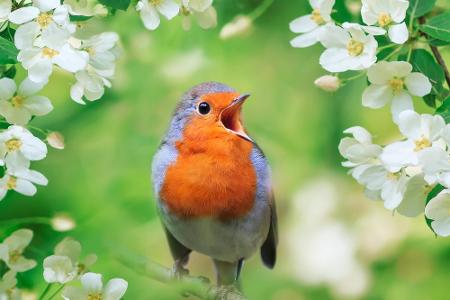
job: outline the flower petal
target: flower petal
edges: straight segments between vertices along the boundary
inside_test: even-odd
[[[362,105],[373,109],[377,109],[382,107],[388,102],[392,100],[393,96],[392,91],[388,85],[382,85],[372,84],[365,89],[362,96]]]
[[[394,122],[398,124],[399,120],[399,117],[402,112],[409,110],[414,110],[413,101],[411,97],[407,92],[403,90],[399,93],[394,95],[394,96],[392,100],[391,110]]]
[[[119,278],[114,278],[116,279],[111,279],[107,284],[104,291],[104,300],[120,300],[126,292],[128,285],[127,281],[124,280]]]
[[[414,72],[410,74],[405,78],[405,84],[409,92],[413,95],[417,96],[422,97],[430,93],[431,91],[432,86],[428,78],[424,75],[418,72]]]
[[[80,280],[83,287],[88,293],[101,293],[103,288],[102,278],[102,274],[92,273],[91,272],[85,274],[81,276]]]
[[[19,229],[14,232],[8,237],[4,240],[4,244],[8,246],[9,250],[16,251],[16,250],[21,251],[27,247],[30,243],[33,237],[33,231],[32,231],[28,229]]]
[[[0,79],[0,99],[1,101],[5,101],[11,99],[14,95],[17,89],[17,87],[15,81],[9,78],[5,78],[7,77]]]
[[[139,3],[142,3],[142,7],[140,11],[140,15],[145,27],[150,30],[154,30],[159,26],[160,22],[160,18],[158,13],[155,8],[151,5],[149,5],[146,0],[145,2],[140,1]]]
[[[178,4],[173,0],[161,0],[161,2],[157,6],[157,10],[169,20],[173,18],[178,15],[180,8]]]
[[[39,116],[45,115],[51,111],[52,111],[53,107],[50,101],[47,97],[41,96],[33,96],[26,98],[24,102],[24,107],[30,112],[34,115]]]
[[[26,6],[28,7],[23,7],[16,10],[12,12],[9,16],[9,21],[15,24],[19,25],[30,21],[36,18],[39,14],[39,9],[35,7],[31,6]]]
[[[290,41],[291,46],[297,48],[305,48],[313,45],[317,43],[318,41],[318,37],[317,33],[314,29],[313,31],[299,35]]]
[[[414,141],[408,140],[390,144],[384,148],[380,158],[386,167],[390,172],[397,172],[404,167],[418,164],[418,158],[417,154],[414,150],[415,146]]]
[[[399,128],[402,134],[406,137],[410,139],[416,140],[420,138],[421,136],[421,116],[417,113],[415,111],[409,110],[410,111],[405,111],[401,113],[400,113],[398,122]]]
[[[294,20],[290,22],[289,27],[292,32],[297,33],[306,33],[311,31],[317,28],[318,24],[314,22],[311,16],[312,15],[306,15],[295,19]]]
[[[29,181],[24,179],[18,178],[16,180],[16,187],[13,189],[17,192],[27,196],[32,196],[36,194],[37,190],[35,186]]]
[[[30,22],[25,24],[18,27],[15,33],[14,38],[14,42],[17,48],[20,49],[24,49],[32,47],[34,41],[40,32],[40,28],[38,24],[35,22]]]
[[[428,186],[422,175],[416,175],[409,180],[407,186],[403,201],[401,203],[397,208],[397,211],[402,215],[409,217],[415,217],[423,212],[425,207],[426,194]]]
[[[56,8],[57,7],[61,5],[60,0],[33,0],[33,5],[39,8],[41,11],[46,12]]]
[[[391,41],[397,44],[403,44],[407,41],[409,37],[409,33],[406,25],[404,22],[400,24],[396,24],[389,27],[388,34]]]

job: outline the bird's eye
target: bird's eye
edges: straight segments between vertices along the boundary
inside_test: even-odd
[[[209,113],[211,109],[209,104],[206,102],[201,102],[198,106],[198,111],[200,114],[205,115]]]

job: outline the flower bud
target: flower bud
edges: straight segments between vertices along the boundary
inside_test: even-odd
[[[330,75],[325,75],[321,77],[320,77],[314,81],[314,84],[321,89],[325,91],[331,92],[335,91],[339,89],[341,83],[338,77]]]
[[[251,30],[252,26],[252,19],[247,16],[240,15],[235,17],[232,21],[228,23],[223,26],[220,32],[220,38],[224,40],[232,38],[241,35],[243,35]]]
[[[46,139],[49,145],[56,149],[64,149],[65,145],[64,142],[64,138],[62,134],[58,132],[52,132],[48,134]]]
[[[69,231],[75,228],[76,224],[74,220],[68,215],[64,213],[59,213],[54,216],[51,220],[51,224],[52,228],[56,231],[62,232]]]

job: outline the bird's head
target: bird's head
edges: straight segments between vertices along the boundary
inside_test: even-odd
[[[251,138],[246,133],[242,122],[241,115],[242,105],[249,96],[249,94],[240,94],[230,87],[224,84],[215,82],[207,82],[195,86],[183,96],[174,114],[170,131],[180,132],[181,131],[187,132],[201,139],[207,137],[212,138],[221,136],[225,134],[231,134],[239,137],[251,142]]]

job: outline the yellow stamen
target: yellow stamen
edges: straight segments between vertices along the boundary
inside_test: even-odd
[[[45,46],[42,50],[42,55],[49,58],[53,58],[54,56],[59,55],[59,51],[46,47]]]
[[[13,263],[17,262],[22,255],[21,251],[17,250],[16,250],[9,252],[9,261]]]
[[[424,137],[420,138],[422,139],[417,140],[414,142],[416,146],[414,150],[416,152],[417,152],[424,149],[432,146],[432,144],[430,140]]]
[[[102,295],[101,293],[98,293],[94,294],[90,294],[87,296],[87,300],[100,300],[102,299]]]
[[[5,145],[8,152],[12,152],[20,149],[21,145],[22,147],[22,143],[19,139],[13,138],[5,142]]]
[[[394,78],[388,81],[389,84],[394,93],[396,94],[403,90],[404,86],[404,81],[403,79],[394,77]]]
[[[385,13],[380,13],[378,19],[378,23],[381,27],[385,27],[391,24],[393,20],[392,19],[390,15],[391,14]]]
[[[183,5],[181,7],[181,14],[185,16],[189,16],[191,13],[191,12],[188,8]]]
[[[36,19],[37,22],[41,28],[46,28],[53,20],[52,15],[51,15],[47,13],[41,13]]]
[[[90,56],[94,56],[96,53],[95,49],[91,47],[84,49],[87,51]]]
[[[393,180],[398,180],[399,176],[399,174],[397,173],[388,173],[387,176],[388,179]]]
[[[364,44],[361,42],[352,39],[348,42],[347,47],[347,49],[350,56],[357,56],[361,54],[364,50]]]
[[[154,6],[159,6],[161,4],[162,0],[149,0],[149,3]]]
[[[24,97],[18,95],[14,96],[11,100],[11,105],[16,108],[18,108],[22,106],[24,101]]]
[[[318,25],[322,25],[326,23],[321,14],[319,9],[314,9],[311,14],[311,19]]]

